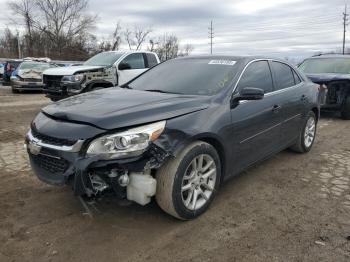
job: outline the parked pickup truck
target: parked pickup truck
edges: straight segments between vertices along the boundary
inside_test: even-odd
[[[57,101],[64,98],[78,94],[104,88],[122,85],[154,66],[160,62],[158,57],[155,53],[139,51],[109,51],[97,54],[88,60],[80,66],[74,66],[55,68],[45,70],[43,74],[43,81],[45,85],[43,91],[53,101]]]

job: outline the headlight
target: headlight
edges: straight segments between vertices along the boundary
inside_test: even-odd
[[[78,74],[74,75],[68,76],[63,76],[62,81],[65,82],[81,82],[84,78],[84,74]]]
[[[11,76],[10,79],[11,80],[15,81],[20,79],[16,76]]]
[[[130,129],[126,131],[97,138],[91,142],[88,148],[87,153],[88,156],[101,155],[105,159],[112,159],[129,157],[141,155],[148,147],[151,142],[156,140],[160,136],[163,131],[165,127],[166,121],[158,122]]]

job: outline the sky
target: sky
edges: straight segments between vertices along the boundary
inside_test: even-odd
[[[343,34],[342,21],[342,13],[347,0],[225,0],[174,0],[170,1],[152,0],[90,0],[89,5],[89,12],[98,15],[97,26],[92,32],[101,40],[110,38],[117,21],[121,21],[122,26],[152,28],[152,37],[157,37],[166,33],[172,33],[178,36],[182,45],[190,44],[194,47],[193,54],[208,54],[210,50],[208,35],[208,28],[212,19],[214,29],[213,54],[266,55],[280,57],[305,57],[321,51],[341,51]],[[8,24],[9,18],[15,15],[5,7],[7,0],[0,0],[0,33]],[[347,38],[350,48],[350,25]],[[350,0],[348,0],[350,9]]]

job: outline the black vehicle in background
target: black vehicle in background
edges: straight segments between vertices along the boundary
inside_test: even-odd
[[[3,83],[4,86],[7,86],[11,84],[11,77],[13,73],[17,68],[23,61],[24,60],[18,59],[13,59],[11,60],[7,60],[4,65]]]
[[[306,59],[299,65],[299,69],[305,73],[310,80],[322,86],[320,88],[321,92],[320,95],[321,105],[323,109],[340,111],[342,118],[350,120],[350,55],[321,55]]]
[[[287,148],[303,153],[310,151],[315,138],[317,122],[319,117],[318,87],[287,62],[268,58],[225,56],[175,58],[152,68],[119,88],[108,88],[78,95],[47,106],[36,116],[26,137],[26,144],[32,168],[38,177],[47,183],[57,185],[70,184],[76,194],[90,197],[107,193],[144,205],[150,202],[153,196],[164,211],[180,219],[192,219],[200,215],[208,208],[220,186],[227,179],[241,172],[258,161],[265,159]]]

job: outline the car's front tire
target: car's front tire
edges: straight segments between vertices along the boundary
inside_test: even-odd
[[[12,86],[11,90],[13,94],[15,94],[19,93],[19,90],[13,87]]]
[[[293,151],[301,153],[305,153],[310,151],[314,142],[316,134],[317,124],[317,120],[314,112],[310,111],[307,116],[305,121],[304,122],[299,135],[297,141],[291,148]]]
[[[350,120],[350,95],[348,95],[345,99],[341,110],[341,114],[342,118],[346,120]]]
[[[191,144],[182,151],[177,157],[166,162],[158,171],[156,175],[157,185],[156,196],[156,200],[159,206],[167,213],[177,218],[184,220],[188,220],[196,218],[207,210],[217,191],[220,183],[221,169],[221,164],[219,156],[214,147],[207,143],[199,141]]]

